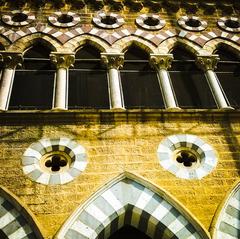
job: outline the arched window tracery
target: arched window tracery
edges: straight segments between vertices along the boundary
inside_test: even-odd
[[[206,79],[203,72],[199,69],[195,63],[195,58],[193,54],[179,46],[178,46],[173,49],[171,53],[173,54],[174,59],[171,67],[169,70],[169,72],[175,92],[178,103],[181,108],[217,108],[215,103]]]
[[[25,53],[23,57],[24,61],[23,62],[22,68],[16,68],[15,73],[12,91],[10,100],[9,109],[25,109],[29,110],[36,109],[51,109],[52,105],[54,82],[54,78],[55,70],[52,66],[50,62],[49,55],[51,50],[41,44],[35,44],[29,49]]]
[[[69,90],[68,107],[69,109],[82,108],[109,108],[109,95],[108,90],[107,71],[102,67],[101,63],[100,52],[94,47],[88,44],[76,52],[74,68],[69,69]]]
[[[223,47],[224,46],[220,46],[215,52],[215,54],[219,55],[220,59],[218,63],[217,68],[215,71],[222,87],[231,106],[235,108],[240,108],[240,97],[239,93],[240,87],[240,60],[237,56],[237,55]]]
[[[133,108],[164,108],[163,98],[162,97],[158,80],[156,71],[155,71],[150,67],[148,54],[139,48],[133,45],[134,46],[130,46],[126,53],[125,53],[123,69],[120,71],[123,94],[126,109]]]

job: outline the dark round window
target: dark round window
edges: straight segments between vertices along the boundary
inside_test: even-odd
[[[106,16],[102,18],[101,21],[102,23],[108,25],[112,25],[116,23],[117,23],[117,19],[114,17],[110,16]]]
[[[61,155],[53,155],[52,157],[45,162],[45,166],[51,170],[53,172],[61,171],[59,170],[67,165],[67,159],[64,159],[66,158],[59,156]]]
[[[240,25],[239,21],[231,20],[230,19],[225,21],[225,25],[230,28],[239,28],[240,26]]]
[[[197,27],[201,26],[201,22],[198,20],[194,19],[190,19],[188,20],[184,23],[188,26],[193,27]]]
[[[144,20],[144,24],[148,25],[149,26],[157,26],[159,23],[160,22],[159,19],[154,18],[152,17],[148,17],[148,18]]]
[[[196,164],[197,160],[196,156],[192,153],[188,151],[183,151],[179,152],[176,158],[176,161],[186,167],[191,167],[195,162]]]
[[[63,23],[69,23],[73,21],[73,17],[67,14],[63,14],[57,18],[58,22]]]
[[[29,17],[25,14],[21,13],[15,13],[12,18],[12,21],[15,22],[22,22],[27,20],[28,18]]]

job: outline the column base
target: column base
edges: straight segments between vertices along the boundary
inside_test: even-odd
[[[51,111],[64,111],[68,110],[68,109],[60,107],[56,107],[51,109],[53,110]]]

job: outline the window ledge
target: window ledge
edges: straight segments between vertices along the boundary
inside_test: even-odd
[[[91,122],[95,123],[128,122],[137,122],[155,121],[162,122],[174,120],[183,120],[190,119],[200,121],[215,121],[229,120],[233,121],[234,119],[239,120],[240,116],[240,110],[218,109],[143,109],[121,110],[110,110],[83,109],[79,110],[42,110],[44,111],[36,110],[6,111],[0,112],[0,125],[6,125],[16,123],[22,123],[26,124],[35,123],[54,123],[58,122],[63,123],[78,122],[82,123]]]

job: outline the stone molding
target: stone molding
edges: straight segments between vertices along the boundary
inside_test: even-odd
[[[204,71],[213,70],[217,67],[217,62],[218,64],[219,59],[218,55],[198,55],[196,59],[196,63],[199,68]]]
[[[4,65],[4,68],[10,69],[14,69],[18,66],[22,66],[23,59],[22,54],[23,53],[17,52],[12,52],[0,51],[0,61],[2,61]]]
[[[117,69],[117,70],[122,68],[124,63],[124,54],[122,53],[118,54],[114,53],[101,53],[101,58],[102,62],[107,68],[108,69]]]
[[[152,67],[158,70],[160,69],[169,70],[167,69],[171,68],[171,66],[173,59],[173,55],[171,54],[150,54],[150,63]]]
[[[59,138],[55,139],[42,139],[32,144],[27,148],[22,157],[23,172],[33,181],[43,184],[48,185],[64,184],[69,182],[81,174],[82,171],[84,171],[87,165],[87,159],[85,149],[80,145],[76,142],[67,138]],[[42,165],[42,161],[46,155],[50,153],[59,154],[65,154],[69,159],[69,164],[65,171],[53,172],[52,173],[44,169]]]
[[[52,52],[50,55],[50,59],[52,63],[56,66],[57,69],[60,68],[68,69],[69,67],[73,67],[74,61],[75,63],[75,55],[72,53],[66,53]]]
[[[178,135],[172,135],[168,137],[161,141],[158,148],[157,153],[159,161],[162,167],[177,177],[185,179],[200,179],[206,176],[213,171],[217,164],[217,158],[215,152],[211,146],[197,136],[188,134],[180,134]],[[185,167],[181,166],[175,159],[176,151],[187,151],[191,152],[196,155],[197,161],[198,161],[194,167]]]

